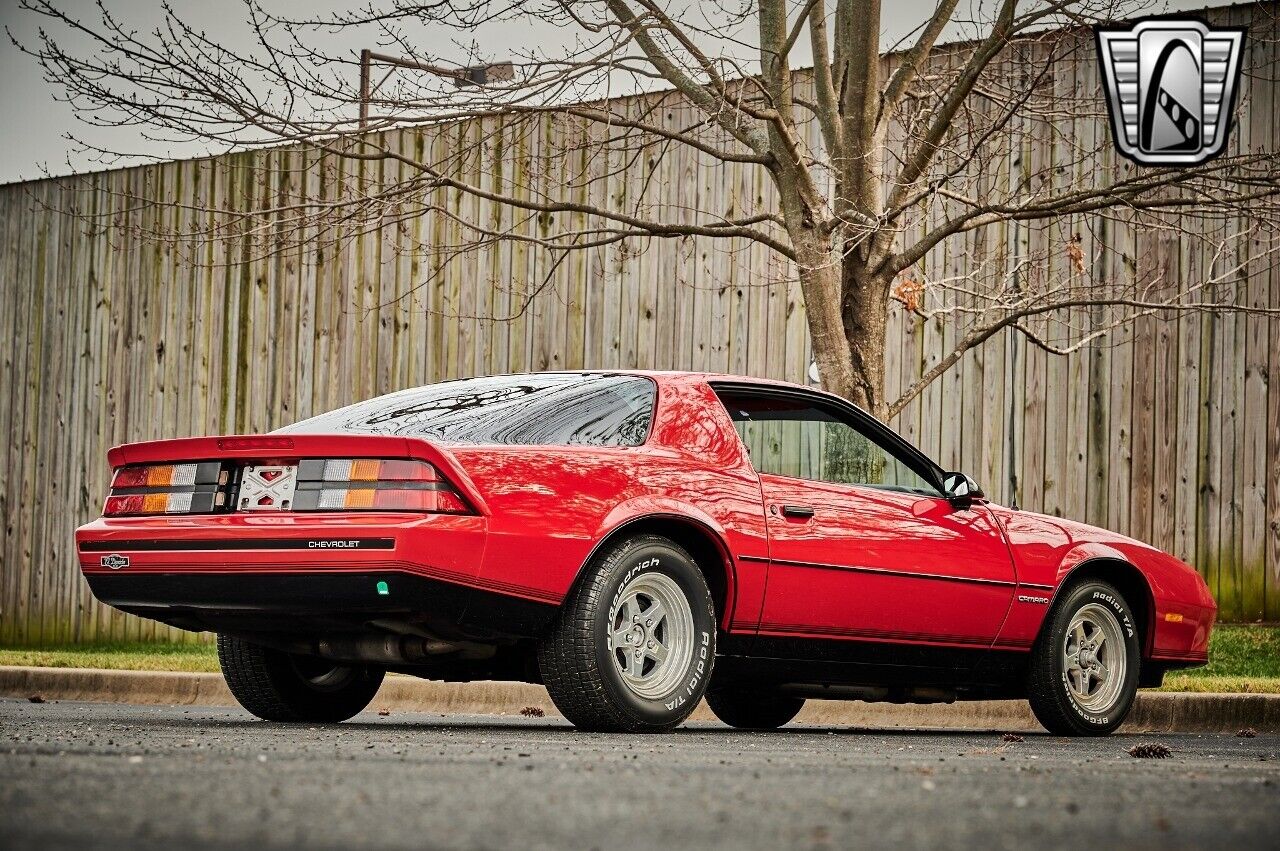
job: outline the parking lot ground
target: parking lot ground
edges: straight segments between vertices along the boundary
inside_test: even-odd
[[[873,847],[1081,848],[1280,847],[1280,736],[1161,735],[1071,740],[1033,733],[1005,742],[1000,731],[891,731],[797,726],[770,733],[745,733],[702,721],[669,734],[638,737],[580,733],[553,718],[368,713],[336,727],[265,724],[236,709],[2,700],[0,704],[0,835],[3,847],[158,847],[627,848],[818,848]],[[1135,759],[1126,749],[1153,740],[1172,750],[1167,759]]]

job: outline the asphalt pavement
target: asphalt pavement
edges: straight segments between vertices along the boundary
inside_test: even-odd
[[[640,737],[578,733],[557,718],[368,713],[334,728],[262,723],[234,709],[0,700],[0,848],[85,847],[549,848],[598,849],[936,847],[1013,848],[1280,848],[1280,736],[1163,735],[1071,740],[1023,733],[1023,741],[1004,741],[1000,731],[886,731],[798,726],[771,733],[743,733],[702,721],[666,735]],[[1135,759],[1125,751],[1138,742],[1160,742],[1172,751],[1167,759]]]

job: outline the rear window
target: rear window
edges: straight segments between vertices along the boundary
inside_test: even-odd
[[[646,441],[653,415],[656,386],[650,379],[636,376],[597,374],[554,374],[550,373],[476,378],[444,382],[389,394],[342,408],[280,429],[287,433],[351,433],[421,437],[446,443],[465,444],[636,446]]]

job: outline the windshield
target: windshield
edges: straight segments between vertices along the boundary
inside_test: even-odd
[[[361,402],[279,429],[286,433],[357,433],[419,437],[455,444],[637,446],[648,436],[653,413],[656,387],[650,379],[637,376],[584,373],[544,373],[462,379],[401,391]]]

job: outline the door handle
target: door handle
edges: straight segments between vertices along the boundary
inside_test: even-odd
[[[782,507],[783,516],[797,518],[810,518],[814,516],[815,512],[813,508],[809,506],[799,505],[788,505],[784,504]]]

